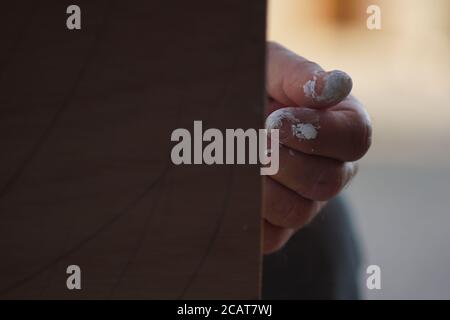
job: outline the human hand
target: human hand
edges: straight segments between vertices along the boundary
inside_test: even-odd
[[[268,95],[266,129],[279,129],[280,136],[279,169],[278,174],[264,177],[263,193],[263,235],[264,239],[263,248],[264,253],[271,253],[281,248],[297,230],[309,222],[331,198],[338,194],[349,182],[357,172],[356,160],[360,159],[369,149],[371,138],[371,127],[369,117],[361,104],[349,94],[352,88],[352,79],[342,71],[325,72],[320,66],[301,57],[275,43],[268,43],[267,51],[268,57],[266,87]]]

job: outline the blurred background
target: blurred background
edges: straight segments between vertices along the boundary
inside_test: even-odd
[[[382,1],[348,0],[270,0],[268,37],[328,69],[342,69],[352,76],[354,83],[353,93],[366,105],[373,122],[374,132],[372,148],[361,162],[360,173],[346,192],[354,211],[354,221],[361,240],[365,256],[361,281],[361,290],[365,299],[450,299],[450,42],[450,0],[386,0]],[[381,267],[381,290],[367,290],[365,268],[373,263]],[[378,5],[381,10],[381,30],[369,30],[365,24],[369,15],[365,12],[369,5]]]

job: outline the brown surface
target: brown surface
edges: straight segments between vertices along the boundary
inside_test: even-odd
[[[260,260],[260,175],[257,166],[173,166],[170,160],[170,134],[175,128],[183,127],[192,130],[193,120],[203,120],[205,127],[230,128],[260,127],[263,97],[265,8],[263,1],[132,1],[76,1],[82,10],[82,31],[68,31],[65,25],[65,9],[72,2],[56,0],[52,1],[16,1],[2,4],[0,15],[0,151],[0,298],[256,298],[259,294]],[[66,267],[75,263],[82,268],[82,291],[66,289]]]

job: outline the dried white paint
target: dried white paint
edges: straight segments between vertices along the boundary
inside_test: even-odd
[[[317,75],[313,76],[313,79],[306,82],[303,87],[304,92],[306,97],[308,97],[318,102],[329,102],[338,100],[342,97],[346,95],[351,90],[352,84],[351,78],[347,74],[339,70],[335,70],[325,74],[323,78],[323,89],[321,90],[321,94],[317,94],[316,88],[317,80]]]
[[[316,99],[317,95],[315,89],[317,78],[315,75],[312,80],[308,80],[303,87],[305,95],[313,99]]]
[[[301,123],[293,114],[292,106],[287,108],[282,108],[275,111],[268,116],[266,120],[265,127],[268,130],[281,128],[284,120],[290,121],[291,125],[292,135],[300,139],[304,139],[309,140],[317,138],[319,128],[310,123]]]
[[[276,129],[280,129],[282,125],[282,121],[284,120],[288,120],[291,122],[298,122],[298,120],[293,114],[291,110],[291,108],[282,108],[273,112],[268,116],[266,120],[265,127],[267,130]]]
[[[292,127],[292,134],[298,138],[301,139],[311,140],[316,138],[318,134],[318,128],[316,128],[313,124],[307,123],[300,123],[296,124],[292,124],[291,129]]]

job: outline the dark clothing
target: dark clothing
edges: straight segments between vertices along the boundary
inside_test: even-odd
[[[340,197],[329,203],[313,221],[310,225],[297,232],[284,248],[278,252],[265,257],[264,261],[262,298],[267,299],[359,299],[357,281],[359,274],[360,254],[346,204]]]

